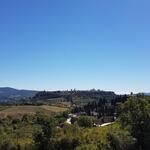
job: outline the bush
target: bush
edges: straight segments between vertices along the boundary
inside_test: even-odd
[[[110,147],[110,149],[117,150],[137,150],[137,140],[131,136],[128,132],[122,131],[115,131],[117,132],[108,133],[108,139]]]
[[[77,124],[81,127],[86,127],[84,128],[88,127],[92,127],[93,125],[93,121],[91,117],[85,116],[80,116],[77,122],[79,123]]]
[[[10,141],[5,141],[0,148],[0,150],[17,150],[17,146],[16,148]]]

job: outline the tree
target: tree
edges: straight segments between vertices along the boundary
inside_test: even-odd
[[[50,142],[51,138],[53,138],[54,134],[55,121],[54,118],[50,117],[42,116],[38,116],[38,119],[40,126],[41,124],[42,130],[34,134],[34,138],[35,144],[37,148],[37,149],[42,150],[40,149],[49,150],[51,149]]]
[[[93,126],[93,122],[92,118],[91,118],[87,116],[80,116],[77,122],[79,123],[77,124],[81,127],[92,127]]]
[[[107,134],[107,138],[109,142],[109,148],[112,150],[137,150],[137,148],[136,143],[137,143],[136,139],[131,136],[128,132],[124,131],[114,131],[116,132],[111,132]]]
[[[118,110],[120,121],[123,127],[127,128],[131,133],[131,135],[137,139],[140,149],[147,150],[150,148],[150,101],[148,100],[144,97],[130,97],[128,101],[127,101],[123,104],[122,104]]]
[[[74,138],[73,139],[69,138],[63,138],[60,140],[61,141],[57,143],[57,146],[55,146],[55,150],[57,149],[60,150],[74,150],[80,143],[78,139]]]

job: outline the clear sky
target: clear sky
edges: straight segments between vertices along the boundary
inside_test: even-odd
[[[77,88],[75,89],[89,89],[94,88],[104,90],[111,90],[118,93],[141,92],[150,92],[150,0],[1,0],[0,3],[0,86],[9,86],[22,89],[52,90]]]

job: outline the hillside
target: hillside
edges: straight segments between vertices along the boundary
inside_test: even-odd
[[[114,92],[108,91],[92,90],[73,90],[69,91],[46,91],[38,92],[33,98],[34,101],[44,101],[42,100],[51,102],[54,101],[66,101],[73,102],[80,105],[83,104],[85,104],[89,102],[90,101],[102,99],[107,99],[108,101],[116,98],[117,96]]]
[[[20,90],[8,87],[0,87],[0,100],[1,102],[4,101],[18,100],[22,98],[33,97],[37,92],[38,91],[28,90]]]
[[[145,96],[150,96],[150,93],[144,93]]]

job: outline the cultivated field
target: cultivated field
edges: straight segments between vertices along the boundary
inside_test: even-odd
[[[21,116],[25,114],[29,114],[33,115],[37,112],[43,112],[45,114],[55,113],[62,112],[67,110],[67,108],[62,107],[50,106],[46,105],[36,106],[31,106],[28,105],[24,106],[13,106],[6,108],[5,109],[0,111],[0,117],[12,116],[17,117]]]

